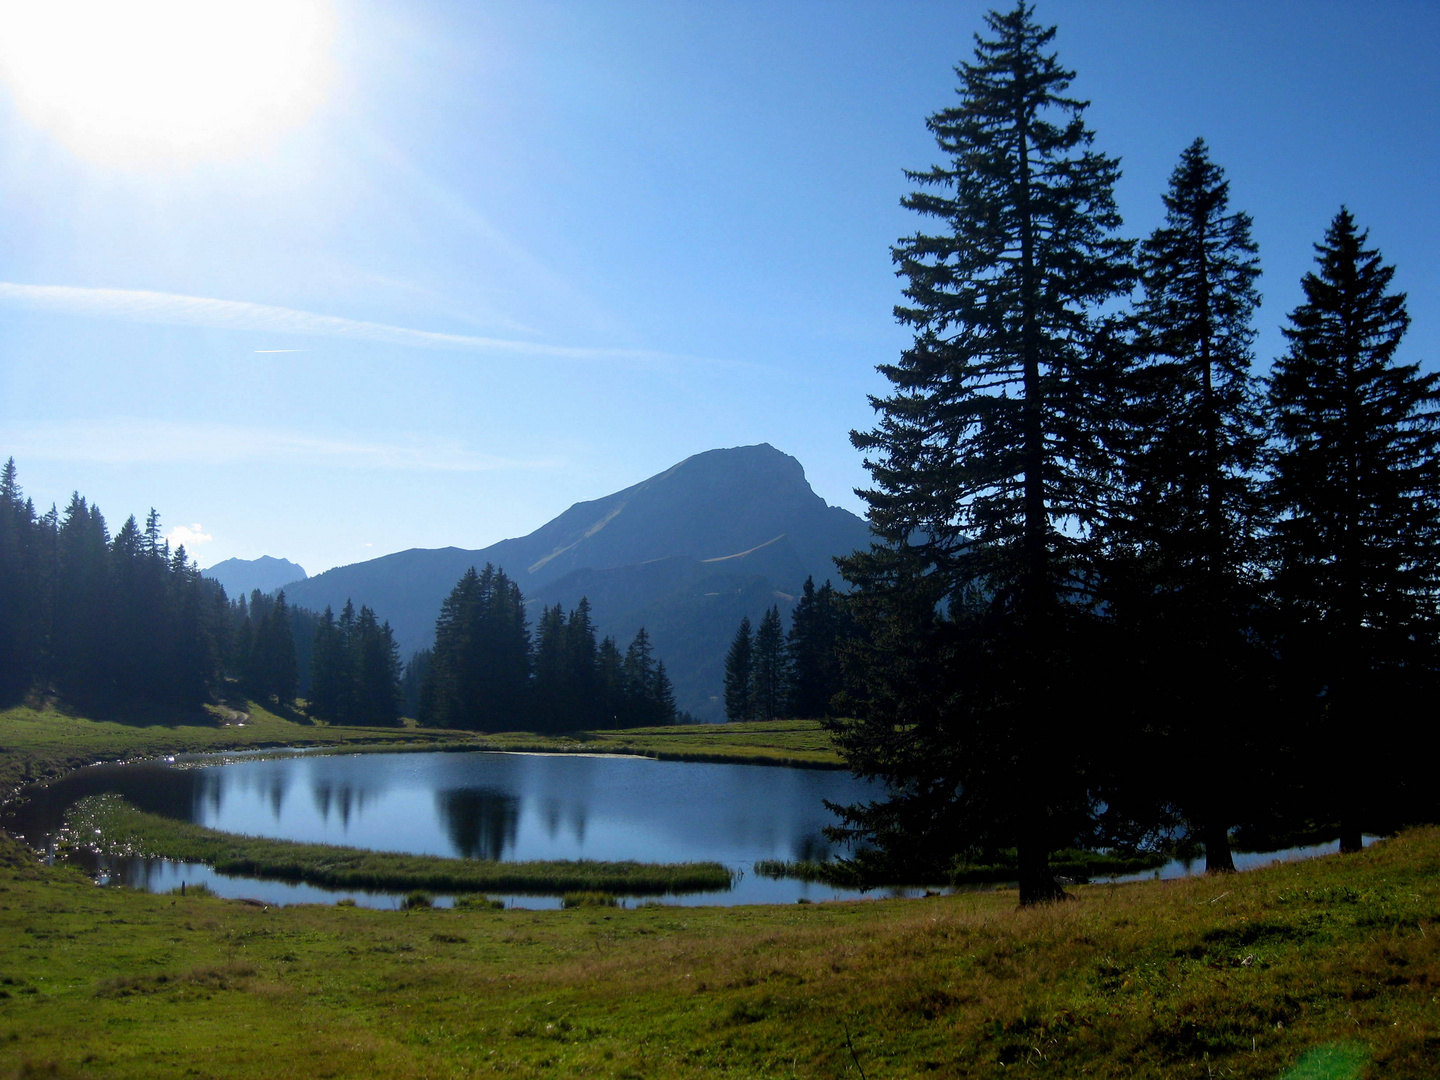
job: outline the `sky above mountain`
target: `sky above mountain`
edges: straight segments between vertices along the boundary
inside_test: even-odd
[[[485,547],[708,448],[768,441],[799,459],[820,496],[857,511],[865,473],[846,433],[871,421],[866,395],[885,390],[874,369],[904,347],[889,246],[918,225],[897,203],[910,186],[902,173],[939,160],[924,118],[948,104],[986,5],[969,3],[353,2],[247,0],[222,5],[0,5],[0,454],[15,455],[24,487],[43,508],[78,488],[118,522],[153,505],[201,564],[273,553],[317,571],[413,546]],[[1232,182],[1232,204],[1253,214],[1265,272],[1257,357],[1267,363],[1326,224],[1345,202],[1397,270],[1415,319],[1402,359],[1440,360],[1440,222],[1433,192],[1440,165],[1440,5],[1415,2],[1156,3],[1053,0],[1039,3],[1102,149],[1123,159],[1120,206],[1132,236],[1157,225],[1167,178],[1185,144],[1203,135]]]

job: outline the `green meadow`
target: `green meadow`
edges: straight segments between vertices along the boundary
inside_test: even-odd
[[[6,846],[0,871],[0,1058],[12,1076],[415,1077],[968,1076],[1105,1077],[1433,1077],[1440,1045],[1440,831],[1428,828],[1382,843],[1360,855],[1279,866],[1226,879],[1077,887],[1070,902],[1019,911],[1013,891],[971,892],[925,899],[734,908],[580,906],[558,911],[468,909],[385,912],[345,906],[264,908],[243,902],[98,888],[76,870],[42,867],[22,848]]]
[[[1247,1077],[1295,1080],[1434,1077],[1440,1053],[1440,828],[1409,831],[1355,856],[1321,858],[1223,878],[1072,887],[1073,900],[1021,910],[1011,889],[911,899],[748,907],[610,906],[612,889],[583,884],[563,911],[496,910],[483,902],[454,909],[371,910],[346,905],[267,907],[203,895],[157,895],[97,886],[75,868],[45,866],[12,841],[0,845],[0,1077],[472,1077],[1001,1077]],[[483,744],[465,733],[316,728],[252,709],[244,728],[220,720],[143,726],[13,710],[0,715],[0,744],[7,783],[108,757],[302,743],[343,747]],[[798,726],[751,733],[766,753],[793,754],[818,733]],[[701,742],[758,753],[737,733]],[[640,752],[648,736],[620,733],[629,752]],[[139,831],[157,826],[111,808]],[[220,833],[194,843],[235,843]]]

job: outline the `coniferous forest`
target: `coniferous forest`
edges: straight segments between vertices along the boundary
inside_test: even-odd
[[[588,602],[584,597],[568,615],[559,604],[543,610],[532,642],[520,589],[502,570],[487,564],[482,571],[467,570],[444,602],[436,624],[435,645],[412,659],[407,679],[418,699],[417,716],[423,724],[440,727],[485,730],[516,728],[541,732],[671,724],[677,720],[673,691],[663,663],[657,660],[643,626],[623,654],[612,637],[597,640]]]
[[[1440,377],[1395,359],[1409,320],[1390,265],[1346,207],[1335,213],[1284,332],[1290,347],[1259,377],[1252,348],[1260,262],[1248,214],[1231,205],[1225,173],[1200,138],[1184,149],[1163,199],[1165,222],[1142,242],[1125,236],[1114,195],[1120,162],[1099,152],[1046,29],[1026,3],[988,17],[971,61],[960,64],[958,101],[929,118],[943,161],[907,175],[917,188],[903,201],[923,225],[891,251],[906,288],[896,315],[915,335],[898,361],[880,366],[891,392],[873,399],[876,426],[851,435],[872,477],[864,496],[878,542],[840,562],[847,583],[842,692],[828,703],[834,737],[854,770],[889,782],[889,798],[843,809],[842,833],[870,842],[879,863],[919,869],[1016,850],[1023,904],[1060,896],[1047,858],[1062,846],[1125,847],[1187,840],[1203,847],[1210,871],[1231,871],[1230,836],[1259,840],[1341,833],[1343,851],[1359,850],[1362,833],[1435,818],[1440,548]],[[747,624],[732,649],[726,695],[732,718],[770,708]]]
[[[834,716],[835,698],[843,687],[839,648],[849,633],[848,615],[841,596],[828,580],[818,589],[808,577],[790,615],[791,629],[785,633],[778,604],[767,611],[753,632],[748,618],[742,619],[726,656],[724,672],[724,697],[727,720],[733,722],[787,718],[811,719]]]
[[[31,694],[50,695],[102,715],[161,706],[193,709],[234,692],[282,710],[301,708],[314,719],[352,725],[396,725],[407,711],[429,725],[484,730],[561,731],[670,724],[678,719],[670,681],[643,627],[622,654],[613,638],[597,639],[585,599],[568,615],[558,606],[544,610],[532,644],[522,595],[501,569],[465,574],[437,619],[436,644],[402,665],[390,626],[366,606],[318,613],[289,605],[283,591],[228,599],[221,585],[203,576],[181,547],[172,552],[161,534],[159,514],[151,510],[142,528],[132,515],[112,538],[101,511],[76,493],[65,511],[39,514],[23,494],[13,458],[0,471],[0,703],[13,704]]]
[[[0,702],[13,703],[35,688],[52,691],[84,707],[106,711],[144,702],[187,707],[206,700],[219,682],[229,620],[223,590],[203,578],[182,547],[172,552],[160,532],[159,516],[152,509],[143,526],[131,515],[112,538],[101,511],[76,493],[62,513],[53,508],[41,515],[23,494],[12,458],[0,474]]]

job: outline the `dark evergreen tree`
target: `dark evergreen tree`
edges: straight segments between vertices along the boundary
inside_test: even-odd
[[[599,705],[596,726],[602,728],[616,728],[624,726],[629,710],[629,700],[627,693],[626,673],[624,659],[614,639],[606,635],[601,641],[596,652],[596,673]]]
[[[564,731],[569,700],[567,682],[571,667],[569,653],[570,643],[563,606],[558,603],[551,607],[543,608],[537,623],[533,667],[535,680],[533,690],[535,726],[542,731]]]
[[[791,628],[786,642],[789,661],[788,714],[795,717],[820,718],[832,716],[831,701],[843,687],[838,651],[845,634],[845,620],[837,594],[828,580],[817,590],[808,576],[801,595],[791,614]]]
[[[289,610],[282,589],[271,598],[253,589],[249,602],[249,620],[253,628],[242,682],[246,691],[262,702],[273,698],[279,705],[286,706],[293,701],[298,692],[299,672]]]
[[[124,523],[111,542],[107,584],[110,597],[108,615],[109,625],[103,628],[113,647],[105,650],[107,682],[113,681],[115,692],[126,697],[143,696],[145,687],[152,681],[149,669],[155,654],[154,646],[160,636],[157,632],[153,590],[146,563],[153,561],[155,553],[146,549],[138,523],[132,514]]]
[[[1343,207],[1316,248],[1318,268],[1303,278],[1304,301],[1290,315],[1289,350],[1273,364],[1268,392],[1278,431],[1271,492],[1278,511],[1279,591],[1294,621],[1286,653],[1310,693],[1319,725],[1317,767],[1330,801],[1319,810],[1340,819],[1342,851],[1360,850],[1362,828],[1378,819],[1403,787],[1423,786],[1433,813],[1433,777],[1418,778],[1410,762],[1435,760],[1433,736],[1423,746],[1376,736],[1370,718],[1412,718],[1433,713],[1436,663],[1437,599],[1440,595],[1440,374],[1422,374],[1417,364],[1398,364],[1394,357],[1409,324],[1405,294],[1390,291],[1395,268],[1386,265]]]
[[[625,702],[625,726],[642,726],[649,720],[647,705],[653,698],[654,656],[647,629],[641,627],[627,649],[623,663]]]
[[[653,726],[666,725],[676,722],[673,689],[661,663],[656,661],[647,629],[640,627],[627,650],[622,664],[625,705],[623,726]]]
[[[352,599],[348,597],[336,622],[336,627],[340,652],[340,682],[337,703],[337,719],[348,724],[359,712],[359,703],[356,695],[357,687],[351,675],[353,670],[353,648],[358,617]]]
[[[481,577],[487,599],[482,639],[483,651],[492,658],[488,673],[488,688],[482,717],[487,730],[515,729],[529,710],[531,677],[530,654],[530,639],[524,599],[518,586],[500,569],[492,569],[488,563]]]
[[[763,720],[774,719],[785,715],[787,701],[785,692],[788,680],[788,661],[783,627],[777,604],[772,606],[762,618],[753,638],[751,664],[751,702],[755,718]]]
[[[339,721],[342,711],[342,703],[347,696],[347,656],[344,638],[335,620],[332,609],[327,605],[322,614],[316,630],[311,653],[311,667],[310,688],[308,699],[310,716],[329,721]]]
[[[748,617],[743,617],[725,659],[724,692],[726,716],[729,722],[747,721],[754,718],[753,684],[753,638]]]
[[[154,672],[156,681],[151,691],[154,700],[168,700],[181,705],[204,701],[219,680],[220,650],[216,638],[215,593],[224,594],[217,584],[206,581],[181,544],[171,556],[166,580],[168,641],[165,651],[166,664]]]
[[[401,681],[401,696],[404,715],[417,719],[420,714],[420,696],[433,654],[429,648],[415,651],[407,663]]]
[[[234,603],[230,612],[232,624],[228,647],[225,656],[225,668],[243,689],[248,689],[251,670],[251,657],[254,645],[255,620],[251,614],[247,597],[242,594]]]
[[[566,625],[566,669],[564,677],[564,726],[569,729],[583,729],[595,726],[601,720],[596,637],[588,598],[582,597],[575,610],[571,612]]]
[[[663,661],[657,661],[653,683],[653,694],[648,721],[651,726],[675,724],[677,720],[677,712],[673,684],[666,671]]]
[[[43,642],[45,577],[40,564],[42,527],[36,519],[33,504],[23,496],[13,456],[0,471],[0,706],[22,699],[40,670]]]
[[[313,666],[313,650],[321,617],[319,613],[303,607],[289,606],[288,611],[297,669],[297,695],[308,700],[312,691],[311,679]]]
[[[56,559],[52,616],[49,636],[56,687],[87,704],[109,702],[115,695],[108,677],[114,668],[105,655],[106,633],[111,621],[111,593],[109,575],[108,531],[98,507],[92,507],[76,492],[64,513],[56,537]]]
[[[1250,796],[1262,786],[1242,780],[1233,760],[1268,760],[1262,737],[1274,708],[1264,689],[1256,631],[1262,521],[1257,469],[1263,435],[1260,395],[1250,372],[1259,268],[1249,215],[1229,210],[1229,184],[1199,138],[1183,152],[1164,198],[1166,220],[1140,248],[1142,294],[1135,316],[1138,359],[1131,396],[1134,437],[1126,457],[1126,490],[1113,521],[1108,593],[1128,662],[1115,681],[1133,690],[1132,705],[1156,731],[1151,738],[1127,738],[1130,773],[1123,781],[1133,790],[1164,784],[1150,799],[1176,804],[1202,837],[1209,872],[1233,872],[1228,833]]]
[[[290,622],[290,614],[283,589],[276,593],[269,615],[269,625],[264,638],[266,691],[274,696],[281,705],[292,703],[297,694],[299,686],[298,664]]]
[[[355,688],[356,712],[351,722],[365,725],[394,725],[399,721],[401,664],[389,623],[380,623],[371,608],[361,606],[350,644],[350,669]]]
[[[527,705],[531,659],[523,599],[517,586],[500,570],[487,563],[483,573],[469,568],[443,604],[436,626],[436,638],[429,667],[419,695],[420,720],[427,725],[488,730],[515,730],[529,713]]]
[[[869,520],[883,543],[846,561],[842,571],[865,597],[867,649],[852,652],[854,722],[834,724],[836,741],[856,773],[886,778],[895,793],[885,806],[852,806],[844,814],[849,830],[879,843],[954,852],[973,844],[1018,847],[1021,903],[1059,896],[1047,855],[1087,825],[1086,749],[1094,736],[1069,720],[1082,692],[1074,649],[1095,598],[1095,522],[1106,506],[1116,397],[1102,311],[1133,282],[1129,242],[1114,236],[1121,222],[1112,196],[1119,163],[1093,150],[1082,102],[1065,95],[1073,76],[1049,49],[1055,32],[1034,22],[1032,5],[1021,2],[1008,12],[987,14],[988,36],[977,36],[974,61],[958,67],[960,101],[928,120],[948,163],[908,175],[922,187],[903,202],[942,228],[903,239],[892,254],[908,285],[897,315],[915,334],[898,363],[880,368],[893,385],[890,397],[872,399],[880,423],[852,436],[870,471]],[[907,686],[894,677],[918,663],[938,682]],[[986,658],[977,683],[963,654]],[[893,639],[901,624],[915,637]]]

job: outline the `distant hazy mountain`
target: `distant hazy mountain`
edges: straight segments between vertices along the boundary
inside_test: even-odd
[[[254,560],[228,559],[202,571],[202,575],[216,580],[225,588],[227,595],[233,599],[257,589],[264,593],[268,593],[296,581],[301,581],[307,578],[305,570],[298,565],[287,560],[266,556],[262,556]]]
[[[829,506],[810,488],[799,461],[766,444],[700,453],[637,485],[595,501],[579,503],[528,536],[502,541],[484,549],[414,549],[335,569],[285,587],[289,601],[318,610],[328,605],[338,610],[348,598],[371,607],[391,624],[403,654],[429,644],[441,602],[467,568],[490,562],[506,570],[534,606],[559,602],[569,607],[588,595],[599,631],[614,635],[623,647],[639,626],[645,625],[676,686],[678,706],[711,720],[721,718],[718,697],[724,652],[742,615],[755,621],[774,602],[787,611],[807,575],[836,579],[832,558],[870,543],[867,523],[847,510]]]

